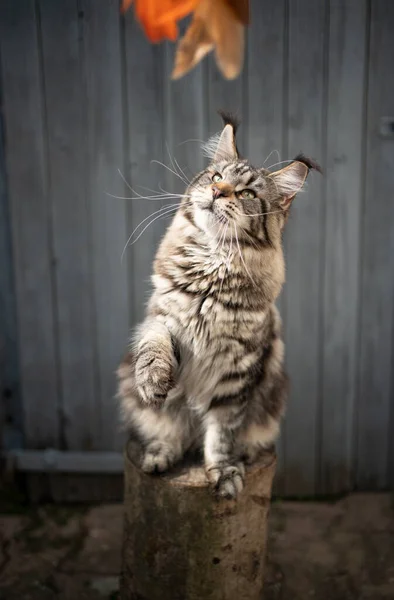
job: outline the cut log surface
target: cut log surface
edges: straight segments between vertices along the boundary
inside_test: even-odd
[[[267,522],[273,477],[275,472],[276,458],[274,454],[266,455],[247,469],[244,489],[237,500],[217,499],[210,491],[202,465],[185,461],[165,475],[146,475],[140,469],[139,447],[133,442],[128,442],[125,453],[125,515],[123,553],[123,563],[120,596],[121,600],[261,600],[267,531]]]

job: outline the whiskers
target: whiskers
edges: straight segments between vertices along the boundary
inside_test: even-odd
[[[187,198],[191,195],[174,193],[163,189],[160,185],[160,193],[150,188],[139,186],[140,188],[154,193],[147,195],[141,194],[134,189],[130,185],[120,170],[121,169],[117,169],[119,174],[126,185],[134,195],[132,196],[123,196],[115,195],[109,192],[105,192],[108,196],[116,199],[127,200],[156,200],[160,201],[173,198]]]
[[[179,207],[179,203],[175,203],[177,204],[167,205],[160,208],[160,209],[149,215],[138,224],[129,237],[123,249],[121,256],[121,262],[128,246],[136,243],[147,229],[151,225],[160,218],[166,216],[173,214],[177,211]],[[143,229],[138,233],[137,237],[133,241],[133,237],[144,223],[149,220],[151,219]]]
[[[235,228],[235,236],[239,253],[240,258],[245,268],[245,270],[251,281],[255,287],[257,287],[256,283],[251,275],[249,270],[244,259],[241,249],[239,241],[237,229],[237,226],[234,222]]]
[[[281,213],[285,212],[284,211],[283,209],[279,209],[279,210],[272,211],[268,211],[263,213],[257,213],[251,214],[239,212],[237,214],[248,217],[264,216],[272,214]]]
[[[216,225],[221,224],[219,231],[215,238],[216,244],[213,248],[212,252],[222,256],[227,241],[227,235],[229,228],[231,235],[230,240],[228,243],[228,252],[224,264],[225,264],[219,290],[219,296],[221,294],[225,277],[229,270],[231,262],[233,258],[233,244],[235,239],[237,252],[239,256],[241,263],[253,285],[257,288],[257,285],[251,274],[241,249],[239,234],[239,229],[242,233],[242,235],[247,237],[250,243],[254,246],[256,250],[260,250],[259,246],[250,234],[246,230],[246,229],[236,222],[234,215],[220,219],[221,215],[216,215]],[[258,215],[265,214],[272,214],[270,213],[258,213]],[[245,214],[237,211],[238,215]],[[258,216],[256,215],[245,215],[246,216]],[[271,211],[274,212],[283,212],[281,211]]]
[[[157,164],[164,168],[171,173],[181,181],[187,188],[191,188],[197,191],[201,191],[202,190],[201,186],[197,185],[191,181],[184,171],[175,157],[171,155],[169,148],[166,142],[166,149],[171,163],[171,167],[160,161],[156,160],[152,160],[151,163]]]
[[[122,263],[127,248],[137,242],[149,227],[159,219],[175,214],[180,205],[179,200],[183,200],[187,203],[192,196],[189,194],[181,194],[170,192],[159,186],[160,192],[147,188],[141,188],[153,193],[148,195],[137,192],[129,183],[119,168],[118,173],[127,187],[132,192],[132,196],[119,196],[106,192],[107,195],[113,198],[124,200],[152,200],[161,202],[165,200],[177,200],[177,202],[163,206],[147,216],[136,226],[128,238],[121,254],[121,261]],[[156,162],[164,167],[180,178],[183,183],[189,188],[190,183],[177,161],[170,156],[171,162],[174,168],[174,170],[159,161],[151,161]],[[178,173],[177,168],[183,174],[181,175]]]
[[[233,225],[232,223],[230,224],[231,228],[231,236],[230,240],[229,249],[226,260],[221,283],[219,288],[218,297],[220,298],[222,291],[224,281],[227,273],[228,273],[231,261],[232,256],[233,236]]]
[[[238,231],[238,227],[235,221],[227,221],[226,223],[222,224],[216,237],[216,244],[213,249],[213,253],[218,254],[219,256],[223,255],[226,243],[228,243],[228,250],[224,260],[224,268],[220,277],[221,281],[218,293],[218,297],[220,297],[222,293],[224,281],[230,269],[230,266],[234,257],[233,249],[234,241],[236,242],[236,249],[242,265],[245,270],[248,277],[256,288],[257,285],[253,278],[247,265],[240,246]],[[246,234],[253,243],[252,239],[249,235],[242,227],[241,229],[243,234]],[[229,228],[231,235],[228,242],[227,235]],[[256,249],[258,249],[257,245],[255,244]]]

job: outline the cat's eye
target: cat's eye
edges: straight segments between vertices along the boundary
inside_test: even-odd
[[[223,179],[221,175],[219,173],[215,173],[212,178],[212,181],[215,183],[219,182]]]
[[[249,189],[245,189],[240,192],[239,191],[239,196],[244,199],[252,199],[256,197],[256,195],[254,191]]]

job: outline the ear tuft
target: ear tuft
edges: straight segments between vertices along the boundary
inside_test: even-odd
[[[270,175],[276,186],[280,199],[280,204],[284,210],[289,208],[295,196],[302,188],[310,170],[315,170],[322,173],[322,170],[319,164],[314,160],[300,153],[296,157],[288,166],[275,172]]]
[[[234,133],[234,137],[235,136],[239,127],[240,123],[240,122],[239,118],[234,115],[233,113],[220,109],[219,108],[218,113],[221,117],[224,125],[231,125],[233,129]]]
[[[314,159],[307,157],[302,153],[299,153],[294,159],[294,161],[297,161],[302,163],[307,166],[309,170],[315,170],[322,174],[323,172],[322,168],[320,166]]]
[[[222,160],[235,160],[239,157],[236,141],[235,134],[239,124],[238,119],[229,113],[219,111],[224,123],[224,128],[221,133],[217,134],[212,137],[202,146],[204,154],[213,162],[218,162]]]

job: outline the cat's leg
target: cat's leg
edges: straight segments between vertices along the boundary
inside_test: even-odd
[[[244,418],[246,402],[241,402],[231,406],[225,406],[210,409],[205,417],[204,461],[207,478],[217,495],[221,497],[234,498],[242,491],[245,469],[242,461],[236,452],[235,441]]]
[[[246,464],[251,464],[257,460],[262,454],[273,451],[280,429],[280,419],[275,419],[267,415],[264,424],[258,423],[251,423],[242,429],[238,434],[236,443],[237,447],[237,453]]]
[[[128,430],[134,433],[140,441],[143,449],[141,461],[141,468],[146,472],[163,472],[169,468],[182,457],[192,441],[192,419],[183,397],[172,392],[164,405],[160,408],[147,405],[141,398],[136,384],[135,367],[136,359],[129,353],[118,369],[119,386],[118,395],[120,399],[123,421]]]
[[[261,381],[255,390],[251,392],[247,410],[244,421],[241,428],[238,433],[236,442],[238,455],[242,457],[246,464],[252,464],[263,452],[272,452],[280,431],[280,422],[284,412],[288,386],[288,382],[287,377],[283,370],[279,370],[265,379]]]
[[[142,461],[142,469],[147,472],[164,471],[182,457],[186,446],[189,421],[185,403],[173,389],[176,383],[176,373],[178,365],[175,342],[166,326],[156,319],[147,319],[139,329],[134,346],[134,352],[128,355],[118,370],[119,390],[123,420],[129,430],[134,431],[143,444],[144,454]],[[172,389],[171,400],[167,396]]]
[[[140,328],[135,346],[135,354],[136,358],[135,367],[135,377],[137,389],[142,401],[147,404],[153,406],[159,406],[163,405],[169,391],[174,387],[175,381],[175,372],[178,365],[174,350],[174,341],[167,327],[161,322],[156,319],[149,319],[144,322]]]
[[[186,409],[181,410],[175,414],[171,414],[164,408],[157,410],[152,409],[148,407],[144,407],[136,411],[134,418],[134,427],[137,429],[139,437],[143,440],[144,450],[141,465],[142,470],[148,473],[159,472],[163,472],[167,470],[183,457],[191,442],[191,425],[189,415]]]

